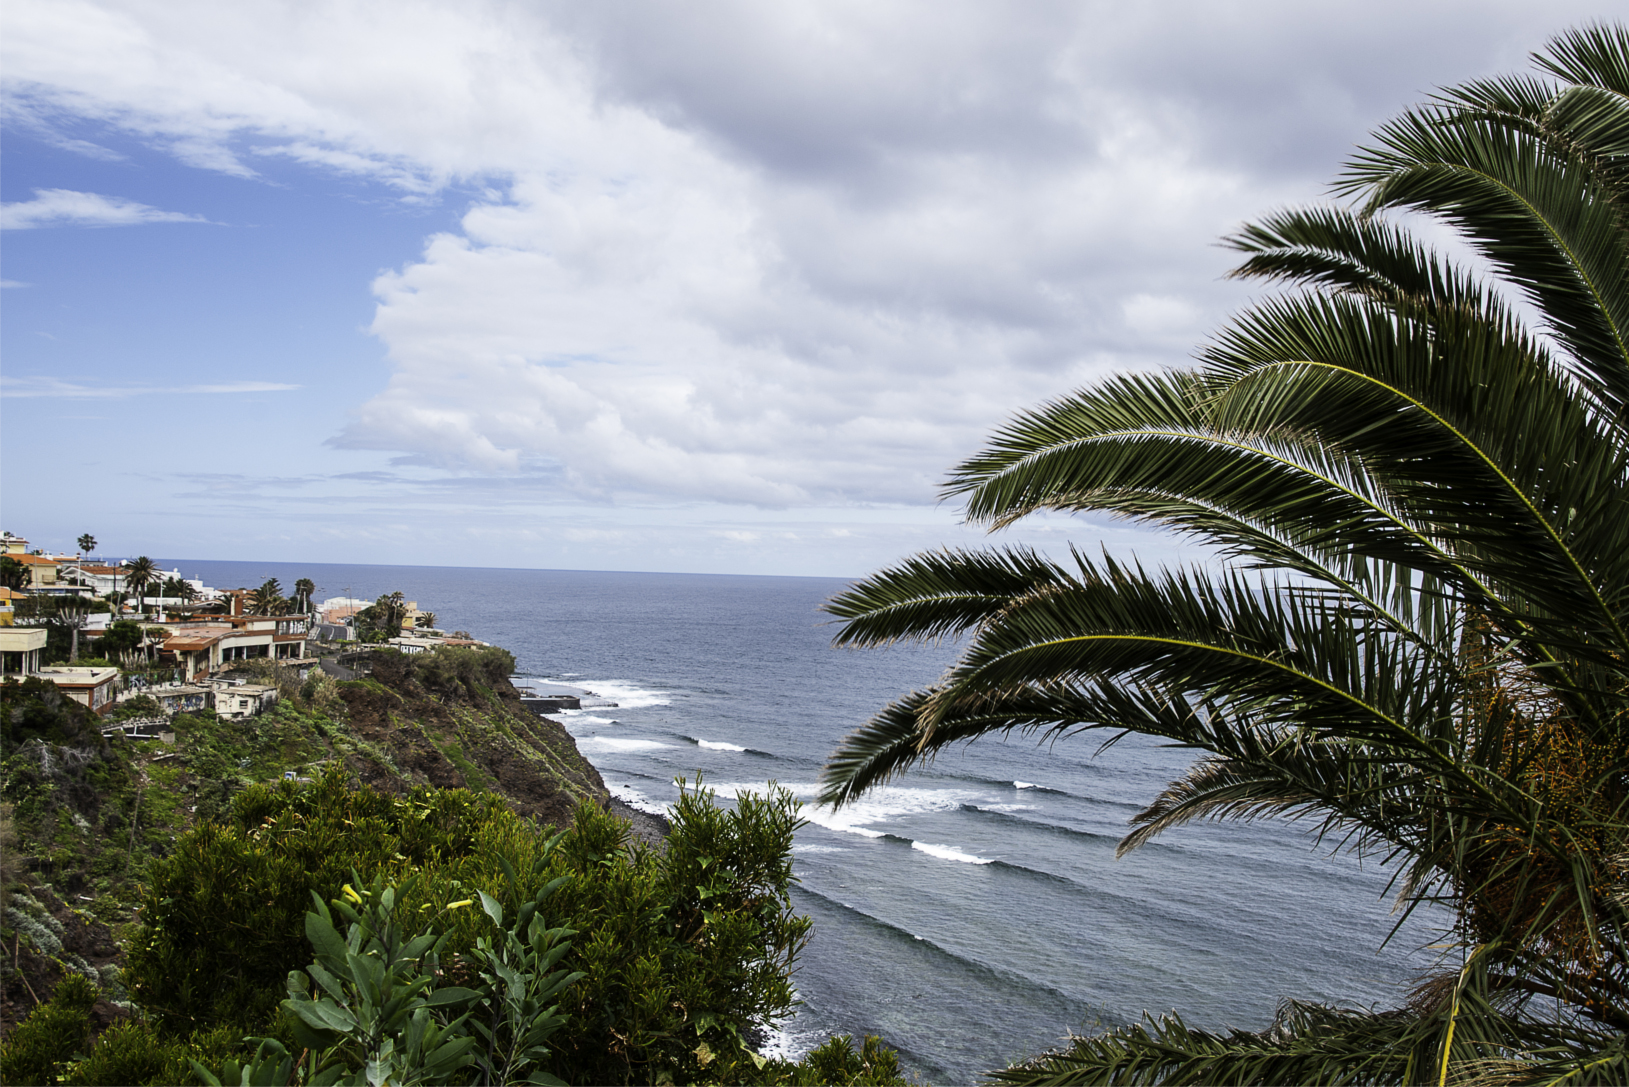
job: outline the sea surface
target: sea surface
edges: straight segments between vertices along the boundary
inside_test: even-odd
[[[676,798],[675,777],[702,775],[722,801],[775,780],[807,803],[795,850],[796,906],[816,923],[795,979],[804,1005],[776,1039],[785,1052],[800,1054],[832,1033],[881,1034],[917,1074],[939,1084],[971,1082],[978,1073],[1054,1046],[1070,1032],[1087,1033],[1176,1009],[1194,1026],[1261,1029],[1285,996],[1357,1006],[1398,1004],[1410,979],[1432,961],[1423,946],[1440,933],[1426,918],[1412,919],[1395,934],[1386,871],[1316,846],[1301,827],[1281,822],[1209,824],[1178,829],[1118,861],[1113,852],[1131,816],[1192,762],[1193,753],[1129,737],[1106,750],[1089,734],[1041,746],[1026,738],[977,741],[835,813],[815,806],[819,769],[842,737],[893,698],[932,682],[952,657],[953,647],[837,650],[820,603],[845,587],[841,579],[222,562],[162,560],[221,589],[309,576],[325,596],[372,597],[399,589],[448,630],[460,629],[514,652],[521,674],[587,690],[616,705],[559,715],[614,792],[637,806],[659,811]]]

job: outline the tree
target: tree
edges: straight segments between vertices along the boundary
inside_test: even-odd
[[[144,555],[122,563],[125,570],[124,580],[127,588],[136,594],[138,602],[138,611],[145,614],[145,590],[158,582],[159,569],[153,560]]]
[[[353,623],[356,637],[363,642],[381,642],[401,634],[403,622],[407,614],[405,596],[400,590],[379,596],[374,604],[356,613]]]
[[[311,609],[312,597],[317,588],[312,580],[305,578],[299,578],[295,583],[295,593],[292,610],[303,613],[308,613]]]
[[[96,537],[88,533],[80,535],[76,542],[80,552],[81,556],[87,556],[94,552],[97,545]]]
[[[416,617],[415,626],[419,628],[431,629],[435,629],[437,618],[436,613],[432,612],[422,612]]]
[[[921,554],[831,600],[846,646],[963,635],[967,646],[937,686],[903,697],[845,740],[825,770],[825,800],[841,804],[950,744],[996,733],[1140,732],[1209,752],[1135,817],[1122,852],[1194,819],[1310,818],[1321,833],[1392,864],[1403,910],[1436,900],[1455,911],[1452,951],[1397,1012],[1352,1011],[1290,1001],[1268,1031],[1219,1035],[1190,1029],[1175,1015],[1085,1040],[1000,1074],[1011,1083],[1459,1082],[1622,1082],[1629,1078],[1629,822],[1629,43],[1624,27],[1595,27],[1563,34],[1535,59],[1548,78],[1503,78],[1452,88],[1387,125],[1348,165],[1337,190],[1356,204],[1278,213],[1228,239],[1245,258],[1237,273],[1295,288],[1238,316],[1185,372],[1122,376],[1021,415],[952,474],[946,493],[965,497],[969,519],[1000,529],[1037,510],[1101,511],[1169,527],[1215,546],[1223,568],[1153,571],[1108,557],[1057,563],[1022,549]],[[1490,269],[1491,284],[1437,254],[1391,217],[1400,211],[1432,218],[1458,233]]]
[[[119,619],[111,622],[107,630],[101,637],[100,648],[103,656],[111,660],[123,661],[135,650],[142,645],[145,635],[140,625],[136,621]]]
[[[31,581],[31,576],[26,565],[8,555],[0,557],[0,585],[15,590],[20,591],[28,588]]]
[[[71,640],[70,661],[78,658],[79,632],[85,627],[87,617],[93,609],[92,602],[84,597],[76,595],[55,598],[52,619],[53,623],[70,631]]]
[[[266,615],[284,614],[288,609],[288,602],[282,597],[280,582],[275,578],[270,578],[251,594],[250,603],[256,613]]]
[[[178,599],[189,602],[196,598],[197,592],[189,582],[177,576],[171,576],[164,581],[161,591],[161,595],[170,599]]]

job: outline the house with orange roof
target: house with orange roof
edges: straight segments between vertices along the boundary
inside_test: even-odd
[[[202,619],[160,624],[168,633],[160,647],[161,659],[171,660],[183,668],[186,681],[191,682],[207,677],[237,660],[267,659],[288,663],[304,660],[309,621],[306,615],[280,616],[211,616]]]

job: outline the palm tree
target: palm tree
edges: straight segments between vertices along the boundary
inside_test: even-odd
[[[124,579],[127,588],[137,595],[139,612],[145,615],[145,604],[144,595],[147,588],[157,582],[159,571],[156,563],[148,557],[140,556],[124,563],[125,572]]]
[[[1008,1083],[1460,1082],[1629,1081],[1629,310],[1629,30],[1599,26],[1561,35],[1535,60],[1549,78],[1507,78],[1457,86],[1378,130],[1374,144],[1350,161],[1337,189],[1356,205],[1278,213],[1229,239],[1246,258],[1237,273],[1299,288],[1239,315],[1185,372],[1120,377],[1021,415],[953,473],[946,492],[965,497],[969,519],[1000,529],[1037,510],[1104,511],[1172,528],[1217,547],[1223,568],[1151,571],[1113,558],[1052,561],[1022,549],[921,554],[831,600],[845,646],[964,635],[966,648],[937,686],[903,697],[845,740],[826,768],[824,800],[840,805],[952,743],[1015,730],[1050,737],[1096,728],[1154,735],[1210,753],[1136,815],[1122,852],[1194,819],[1311,818],[1322,833],[1394,864],[1402,909],[1436,900],[1455,911],[1454,952],[1398,1012],[1357,1011],[1291,1002],[1262,1034],[1197,1032],[1173,1015],[1085,1040],[997,1075]],[[1501,283],[1484,284],[1387,218],[1398,211],[1432,217],[1459,233]]]
[[[87,556],[94,552],[97,542],[94,536],[88,533],[80,535],[76,542],[81,556]]]
[[[436,613],[432,612],[420,612],[415,619],[415,626],[419,628],[433,629],[436,627],[437,617]]]
[[[282,596],[280,582],[275,578],[270,578],[251,594],[250,601],[257,614],[268,615],[284,614],[288,607],[288,603]]]
[[[317,588],[312,580],[305,578],[299,578],[295,583],[294,611],[305,613],[311,611],[311,599]]]

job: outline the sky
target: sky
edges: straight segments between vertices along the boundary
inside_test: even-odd
[[[1197,346],[1263,289],[1224,279],[1231,262],[1217,239],[1277,207],[1323,201],[1343,161],[1374,127],[1448,83],[1527,68],[1527,55],[1563,28],[1614,15],[1608,3],[1454,2],[808,2],[574,3],[9,0],[0,19],[3,126],[0,130],[0,525],[41,547],[70,550],[89,531],[106,554],[212,559],[857,576],[921,549],[986,542],[937,491],[948,470],[1016,412],[1117,372],[1187,365]],[[1047,517],[1007,530],[998,541],[1183,562],[1193,554],[1165,536],[1107,519]]]

